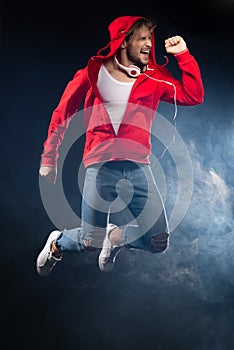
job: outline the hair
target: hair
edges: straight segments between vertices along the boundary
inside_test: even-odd
[[[129,41],[130,39],[133,35],[135,31],[139,29],[143,26],[146,26],[150,32],[153,32],[156,27],[157,24],[156,24],[155,20],[148,18],[141,18],[137,20],[136,21],[132,26],[128,32],[128,33],[126,37],[126,41]]]

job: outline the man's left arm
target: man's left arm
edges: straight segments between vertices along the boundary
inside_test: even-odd
[[[173,54],[177,61],[182,73],[182,77],[181,81],[174,81],[176,89],[176,95],[177,103],[181,105],[194,105],[201,104],[204,99],[204,88],[201,75],[200,69],[196,60],[187,47],[186,43],[182,37],[177,35],[169,38],[165,40],[165,48],[167,53]],[[163,99],[166,100],[169,98],[170,93]]]

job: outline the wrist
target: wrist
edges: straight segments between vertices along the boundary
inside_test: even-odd
[[[188,48],[185,49],[179,52],[174,54],[174,56],[178,56],[185,53],[189,51]]]
[[[57,166],[57,160],[53,157],[43,155],[41,158],[40,166],[46,166],[56,168]]]

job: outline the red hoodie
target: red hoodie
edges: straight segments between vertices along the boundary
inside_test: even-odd
[[[58,150],[66,130],[72,117],[76,114],[84,101],[84,118],[86,130],[86,140],[83,155],[83,162],[85,166],[105,161],[125,159],[148,164],[151,150],[151,140],[150,133],[153,120],[160,101],[174,103],[175,97],[177,105],[192,106],[203,103],[204,90],[199,67],[195,59],[188,50],[175,56],[182,73],[181,81],[174,78],[166,68],[156,63],[154,35],[152,37],[152,47],[150,51],[149,63],[145,72],[139,75],[134,83],[129,97],[128,104],[116,136],[109,116],[105,108],[97,86],[98,73],[103,61],[114,55],[126,37],[127,33],[133,24],[141,16],[123,16],[114,20],[108,27],[110,35],[109,52],[106,56],[100,54],[103,49],[98,52],[96,56],[91,57],[86,67],[77,71],[72,80],[68,83],[57,107],[53,112],[46,141],[44,143],[44,149],[41,159],[41,165],[57,166]]]

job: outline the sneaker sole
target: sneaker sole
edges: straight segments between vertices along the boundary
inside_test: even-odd
[[[55,240],[60,236],[61,232],[57,230],[53,231],[52,231],[47,240],[43,248],[37,258],[36,265],[37,271],[39,275],[45,276],[49,274],[53,268],[55,266],[52,266],[49,268],[46,267],[46,261],[47,263],[46,256],[47,258],[50,251],[50,249],[51,243]],[[61,259],[58,259],[56,263],[55,259],[55,264]]]

